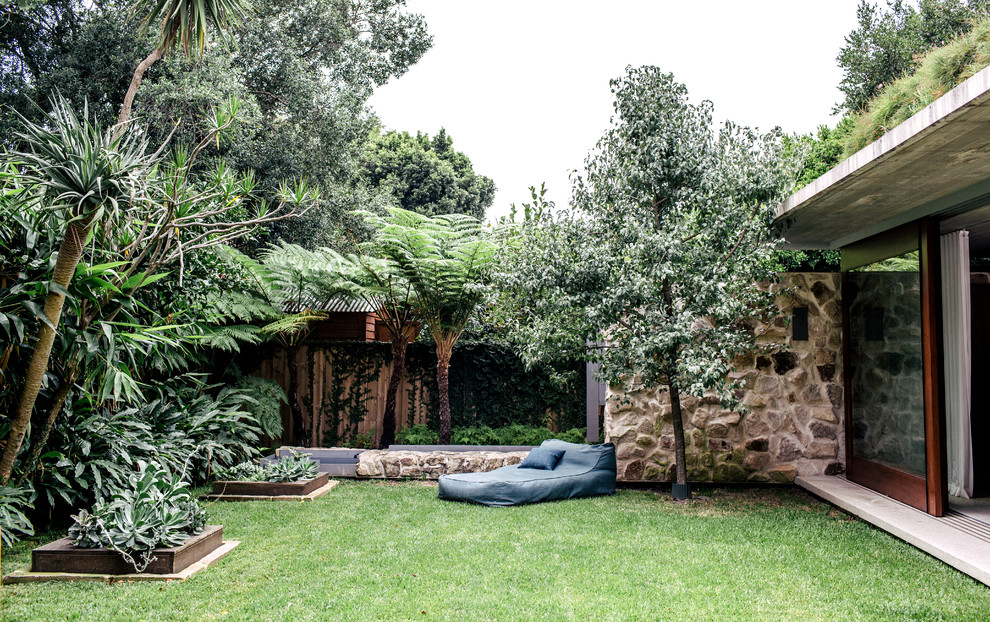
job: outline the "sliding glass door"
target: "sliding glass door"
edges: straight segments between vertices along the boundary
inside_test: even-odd
[[[847,471],[848,478],[920,509],[940,515],[944,493],[939,490],[942,482],[940,422],[941,414],[938,346],[937,239],[930,236],[931,223],[925,222],[903,227],[850,246],[842,250]]]

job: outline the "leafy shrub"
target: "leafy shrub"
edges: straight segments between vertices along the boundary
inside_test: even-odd
[[[104,547],[118,551],[137,572],[142,572],[153,559],[152,555],[154,548],[178,546],[191,536],[202,532],[205,526],[205,512],[191,496],[186,482],[157,465],[147,465],[129,478],[128,486],[114,490],[109,501],[98,500],[90,512],[84,510],[73,516],[74,522],[68,533],[75,546],[82,548]]]
[[[209,393],[215,386],[204,385],[193,376],[182,376],[158,385],[156,398],[143,405],[121,408],[106,406],[95,408],[83,399],[71,409],[55,432],[52,445],[59,448],[44,455],[39,477],[40,485],[52,505],[58,497],[72,507],[84,507],[127,486],[141,463],[157,465],[193,483],[206,481],[213,471],[257,455],[256,445],[260,438],[261,430],[255,418],[243,406],[254,398],[236,388],[223,388],[214,398]]]
[[[416,424],[396,433],[396,439],[400,444],[419,445],[428,445],[437,444],[439,440],[439,434],[431,429],[425,424]]]
[[[9,546],[18,540],[20,535],[34,535],[33,526],[24,511],[33,508],[33,501],[35,497],[35,491],[30,486],[18,488],[0,486],[0,539],[5,546]]]
[[[265,465],[261,465],[251,462],[245,462],[226,469],[217,470],[217,478],[223,481],[248,481],[289,482],[304,481],[312,479],[318,475],[318,463],[309,456],[295,452],[291,455]]]
[[[452,430],[451,437],[452,444],[467,445],[488,445],[493,444],[495,437],[495,431],[491,428],[487,426],[480,426],[476,427],[465,427]]]
[[[237,381],[234,388],[247,398],[244,410],[252,414],[266,436],[270,438],[279,438],[283,431],[283,427],[281,415],[281,405],[289,402],[283,389],[273,380],[251,376],[244,376]]]

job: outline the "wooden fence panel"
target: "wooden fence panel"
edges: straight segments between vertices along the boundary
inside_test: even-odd
[[[323,446],[329,428],[336,422],[335,436],[345,443],[358,435],[369,436],[374,444],[381,434],[386,394],[391,371],[391,361],[386,361],[374,377],[357,387],[355,373],[349,373],[338,379],[338,384],[334,386],[335,369],[332,352],[327,348],[303,345],[296,356],[299,372],[299,390],[305,427],[310,433],[307,439],[293,439],[289,405],[282,405],[283,434],[281,443],[316,447]],[[403,429],[410,423],[427,423],[428,411],[422,400],[413,406],[410,401],[410,390],[415,389],[415,395],[425,394],[425,388],[407,376],[400,385],[396,408],[397,431]],[[367,392],[367,398],[363,400],[367,412],[363,419],[355,424],[347,420],[346,413],[330,412],[333,400],[327,393],[335,389],[340,396],[353,396]],[[275,381],[289,394],[289,375],[285,352],[279,351],[259,365],[254,375]],[[315,414],[317,426],[311,425]],[[311,347],[313,363],[309,364]]]

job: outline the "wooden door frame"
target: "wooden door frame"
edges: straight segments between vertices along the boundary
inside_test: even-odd
[[[935,516],[942,516],[948,507],[944,398],[944,377],[942,359],[941,267],[938,223],[929,217],[865,240],[861,247],[858,243],[852,250],[849,268],[870,263],[893,255],[915,231],[920,267],[923,383],[926,475],[922,476],[853,456],[852,443],[852,386],[849,309],[847,289],[847,263],[844,257],[841,276],[843,339],[846,472],[849,479]]]

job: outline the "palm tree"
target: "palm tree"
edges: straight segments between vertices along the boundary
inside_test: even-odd
[[[133,15],[144,15],[140,30],[143,35],[152,24],[160,22],[158,43],[155,48],[135,69],[118,118],[118,125],[128,122],[134,98],[147,69],[175,47],[177,43],[181,45],[184,53],[188,58],[195,52],[201,55],[206,43],[207,30],[211,27],[218,32],[225,31],[238,25],[250,11],[250,0],[136,0],[131,9]]]
[[[484,295],[480,282],[482,273],[494,257],[495,245],[481,234],[479,221],[469,216],[456,214],[431,217],[398,208],[390,208],[388,216],[384,217],[367,212],[358,213],[377,227],[374,243],[381,255],[397,266],[415,294],[413,307],[426,325],[435,344],[437,357],[437,380],[439,393],[440,443],[449,443],[451,431],[449,392],[449,366],[453,348]]]
[[[382,431],[378,447],[385,448],[395,442],[397,397],[404,373],[407,346],[416,336],[420,323],[416,305],[415,293],[410,282],[404,278],[401,268],[389,259],[363,255],[340,256],[328,249],[324,249],[331,261],[337,257],[336,264],[343,269],[342,277],[352,285],[351,296],[365,301],[375,312],[378,319],[388,332],[391,344],[392,363],[382,422]]]
[[[338,265],[328,265],[324,255],[284,242],[263,252],[259,262],[230,247],[223,247],[224,253],[245,271],[254,284],[253,291],[249,294],[226,292],[216,305],[219,318],[243,321],[265,321],[259,333],[275,340],[285,351],[289,373],[288,393],[291,416],[289,431],[292,443],[301,443],[308,435],[311,446],[319,446],[321,433],[317,421],[312,416],[310,428],[306,430],[299,385],[298,351],[314,322],[326,319],[327,314],[319,309],[333,299],[348,293],[350,287],[338,277],[342,270]]]
[[[45,193],[45,198],[64,215],[66,229],[58,252],[53,275],[45,301],[40,329],[28,367],[25,382],[0,463],[0,484],[6,484],[10,477],[15,460],[20,450],[49,361],[68,286],[75,272],[94,223],[104,216],[116,213],[121,205],[144,198],[145,172],[153,165],[155,158],[146,154],[146,144],[137,132],[104,131],[89,120],[88,109],[79,117],[60,96],[53,103],[52,110],[38,126],[22,118],[23,129],[17,135],[26,150],[14,153],[13,157],[23,163],[22,181]]]

